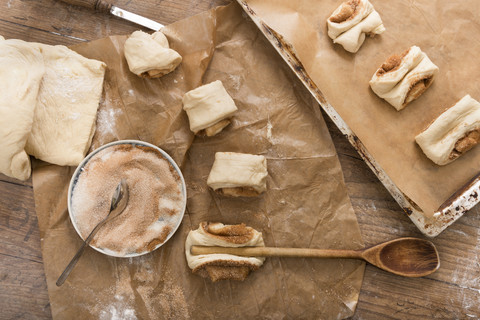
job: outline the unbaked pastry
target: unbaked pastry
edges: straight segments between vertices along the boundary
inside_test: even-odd
[[[374,9],[371,3],[367,0],[350,0],[350,1],[342,3],[332,14],[327,20],[328,34],[335,44],[337,43],[343,46],[345,50],[353,53],[357,52],[363,43],[367,34],[371,36],[383,33],[385,29],[379,14]]]
[[[400,55],[393,55],[389,57],[375,73],[369,83],[373,91],[380,97],[384,99],[397,109],[397,111],[402,110],[407,104],[416,99],[427,90],[432,83],[439,69],[418,47],[413,46]]]
[[[32,46],[39,48],[43,55],[45,66],[45,73],[41,83],[36,105],[32,130],[26,145],[26,151],[37,158],[54,164],[75,166],[81,162],[89,148],[95,129],[96,115],[103,87],[103,82],[106,65],[100,61],[85,58],[64,46],[53,46],[31,43]]]
[[[232,196],[257,196],[266,190],[267,162],[265,156],[230,152],[217,152],[215,155],[215,160],[207,180],[207,185],[217,192],[221,194]]]
[[[204,246],[241,247],[265,246],[261,233],[250,227],[245,226],[245,224],[233,225],[225,225],[221,223],[214,223],[202,222],[197,230],[190,231],[187,237],[185,245],[185,252],[188,265],[193,272],[203,277],[209,277],[213,281],[230,279],[243,281],[247,277],[250,272],[255,270],[262,266],[266,258],[260,257],[244,257],[227,254],[192,255],[190,251],[193,245]]]
[[[426,155],[435,163],[439,165],[444,165],[453,161],[476,145],[480,142],[480,103],[474,99],[470,95],[466,95],[453,106],[448,109],[429,125],[423,132],[416,136],[416,141]]]
[[[124,45],[125,58],[126,58],[130,71],[142,77],[149,78],[158,78],[173,71],[182,61],[182,57],[174,50],[169,48],[169,44],[167,39],[161,31],[156,32],[150,35],[142,31],[134,31],[126,41]]]
[[[24,149],[31,130],[34,117],[35,105],[40,83],[45,71],[43,58],[40,50],[23,41],[14,39],[6,40],[2,38],[0,42],[0,161],[0,172],[14,178],[22,180],[28,179],[31,173],[30,159]]]
[[[230,118],[237,110],[235,103],[224,87],[221,81],[217,80],[208,84],[201,86],[186,93],[183,98],[183,108],[188,115],[191,131],[196,134],[200,133],[204,133],[208,136],[212,136],[223,130],[230,122]]]

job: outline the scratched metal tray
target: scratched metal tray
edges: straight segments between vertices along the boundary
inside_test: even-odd
[[[433,215],[433,218],[429,219],[422,214],[422,210],[401,191],[389,177],[368,151],[360,140],[347,124],[340,116],[334,108],[326,99],[320,90],[309,76],[295,52],[294,48],[285,39],[266,24],[244,0],[237,0],[243,9],[273,46],[276,50],[318,102],[322,108],[345,136],[393,197],[421,232],[427,236],[434,237],[438,235],[467,211],[477,204],[480,200],[480,174],[475,177],[447,199]]]

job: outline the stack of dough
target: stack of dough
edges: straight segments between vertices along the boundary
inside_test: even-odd
[[[372,36],[383,33],[385,29],[379,14],[374,9],[372,4],[367,0],[350,0],[350,1],[342,3],[332,14],[327,21],[328,33],[333,42],[342,45],[345,50],[353,53],[357,52],[363,43],[367,34]]]
[[[420,96],[432,83],[439,69],[417,46],[413,46],[400,55],[393,55],[389,57],[375,73],[370,81],[370,85],[373,91],[380,97],[384,99],[397,109],[397,111],[402,110],[406,105]]]
[[[15,40],[6,40],[0,38],[0,113],[0,172],[21,180],[27,179],[31,172],[30,163],[27,153],[45,161],[60,165],[78,165],[84,157],[90,145],[95,128],[96,115],[103,86],[103,80],[106,66],[103,62],[88,59],[63,46],[52,46]]]
[[[152,34],[151,35],[141,31],[134,31],[126,41],[124,47],[124,54],[131,72],[139,76],[147,78],[158,78],[173,71],[182,61],[182,57],[174,50],[169,48],[169,44],[167,39],[163,33],[159,31]]]
[[[188,116],[191,130],[195,134],[203,132],[208,136],[212,136],[222,131],[230,122],[230,117],[238,110],[233,100],[225,89],[221,81],[217,80],[208,84],[199,87],[186,93],[183,98],[183,107]]]
[[[444,165],[453,161],[476,145],[480,142],[480,103],[474,99],[470,95],[466,95],[452,107],[448,109],[443,113],[421,133],[416,136],[416,141],[426,155],[435,163],[439,165]]]
[[[5,40],[0,36],[0,153],[0,172],[17,179],[26,180],[30,176],[31,170],[30,159],[24,149],[32,127],[36,102],[41,80],[45,71],[42,54],[38,48],[32,48],[29,43],[19,40]]]
[[[32,130],[27,142],[26,151],[38,159],[62,166],[66,165],[75,166],[79,164],[85,156],[90,146],[95,130],[96,115],[103,88],[103,82],[106,66],[103,62],[86,58],[64,46],[53,46],[36,44],[42,52],[44,59],[46,72],[43,78],[37,99],[35,114]]]
[[[215,160],[207,180],[207,185],[217,192],[221,194],[232,196],[257,196],[266,190],[267,164],[266,160],[264,156],[229,152],[217,152],[215,155]]]
[[[263,239],[262,234],[254,229],[243,224],[235,225],[225,225],[221,223],[214,223],[202,222],[197,230],[190,231],[186,239],[185,248],[186,257],[188,265],[194,273],[198,274],[203,277],[209,277],[213,281],[230,279],[243,281],[247,277],[249,273],[261,267],[265,259],[261,257],[243,257],[227,254],[192,255],[190,250],[193,245],[204,246],[219,246],[226,247],[265,246]]]

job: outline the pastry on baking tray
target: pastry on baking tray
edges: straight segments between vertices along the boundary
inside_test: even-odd
[[[333,42],[342,45],[345,50],[354,53],[358,51],[365,39],[366,35],[374,36],[374,35],[383,33],[385,29],[379,14],[374,9],[371,3],[367,0],[350,0],[350,1],[342,3],[332,14],[327,21],[328,34],[331,39],[333,39]]]
[[[466,95],[453,106],[448,109],[432,122],[423,132],[416,136],[416,141],[428,158],[438,165],[444,165],[453,161],[476,145],[480,142],[480,103],[474,99],[470,95]]]
[[[398,111],[403,109],[407,104],[416,99],[427,90],[432,83],[439,69],[417,46],[413,46],[399,56],[395,54],[389,57],[375,73],[369,83],[373,91],[380,97],[384,99],[392,105]]]
[[[208,84],[201,86],[186,93],[183,98],[183,108],[188,115],[191,131],[197,134],[205,134],[208,136],[212,136],[222,131],[230,122],[230,118],[237,110],[235,103],[224,87],[221,81],[217,80]]]
[[[217,152],[215,155],[215,160],[207,180],[207,185],[217,192],[221,194],[232,196],[257,196],[266,190],[267,164],[265,156],[228,152]]]
[[[206,246],[241,247],[265,246],[263,239],[262,234],[254,229],[243,224],[233,225],[225,225],[221,223],[214,223],[202,222],[196,230],[190,231],[187,237],[185,245],[185,250],[187,262],[193,273],[197,274],[203,277],[209,277],[212,281],[223,280],[239,280],[243,281],[251,271],[257,270],[264,262],[265,258],[261,257],[244,257],[228,254],[216,254],[192,255],[190,249],[193,245]]]
[[[182,61],[182,57],[174,50],[169,48],[169,44],[167,39],[163,33],[159,31],[152,34],[148,34],[142,31],[134,31],[126,41],[124,47],[125,57],[131,72],[141,77],[150,78],[158,78],[173,71]]]

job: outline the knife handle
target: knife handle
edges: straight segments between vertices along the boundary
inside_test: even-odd
[[[110,12],[112,6],[113,5],[103,0],[60,0],[64,2],[72,5],[85,7],[94,10],[98,12]]]

